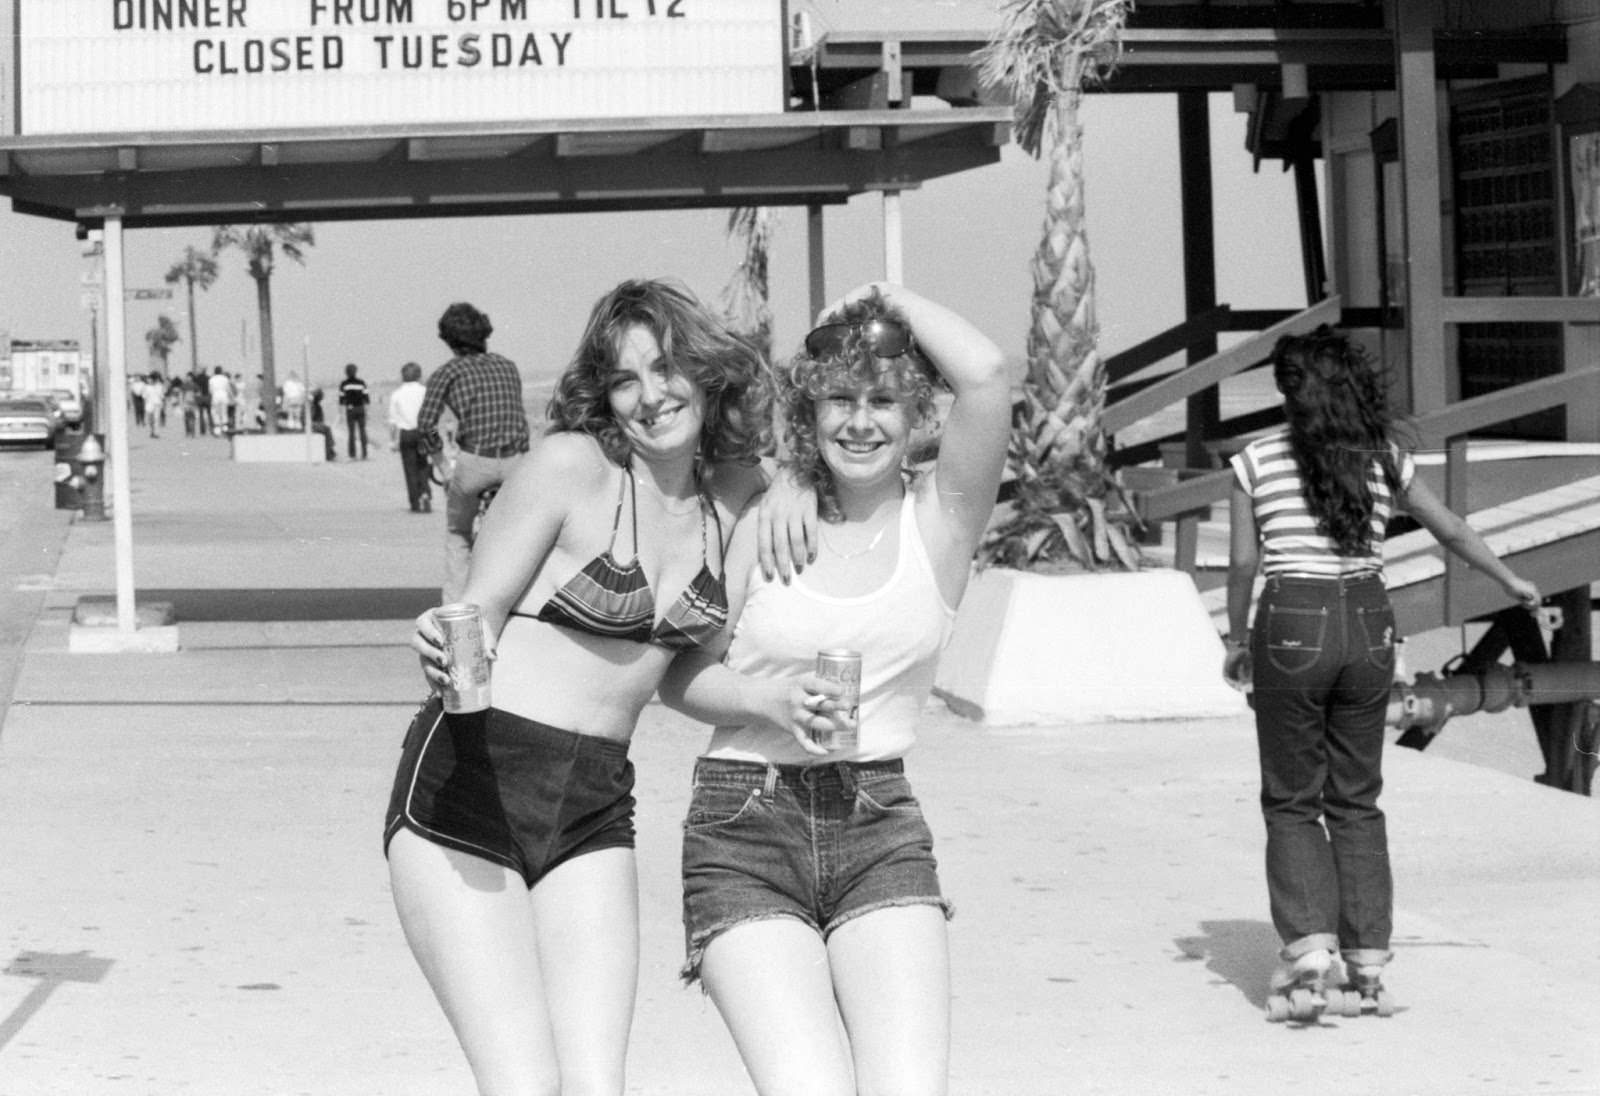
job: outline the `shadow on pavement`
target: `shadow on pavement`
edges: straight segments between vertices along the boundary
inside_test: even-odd
[[[224,589],[140,588],[139,599],[145,602],[170,602],[179,622],[261,622],[310,621],[408,620],[439,604],[439,591],[437,587],[409,588],[229,588]]]
[[[1280,943],[1271,923],[1254,920],[1201,921],[1200,927],[1202,935],[1178,938],[1174,942],[1182,954],[1179,961],[1205,960],[1206,969],[1239,990],[1254,1007],[1265,1009],[1266,989]]]

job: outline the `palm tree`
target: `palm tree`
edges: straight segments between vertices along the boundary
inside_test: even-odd
[[[273,346],[270,285],[278,251],[299,263],[304,264],[306,250],[315,244],[311,225],[300,223],[276,223],[243,227],[224,225],[215,228],[212,249],[214,255],[232,247],[242,251],[247,259],[250,276],[256,281],[261,341],[262,410],[265,417],[264,429],[268,433],[277,433],[277,391]]]
[[[1101,423],[1106,391],[1104,364],[1097,347],[1093,272],[1085,223],[1083,147],[1079,108],[1085,84],[1106,78],[1121,55],[1121,35],[1133,0],[1009,0],[1001,6],[1001,24],[978,56],[984,81],[1009,91],[1016,104],[1015,134],[1020,148],[1035,156],[1049,148],[1049,177],[1044,235],[1032,261],[1033,301],[1027,347],[1027,379],[1015,426],[1010,461],[1017,495],[998,509],[979,555],[986,562],[1023,567],[1066,558],[1089,570],[1105,566],[1137,567],[1137,558],[1121,525],[1132,518],[1106,466],[1107,442]]]
[[[723,292],[724,307],[736,327],[752,340],[767,359],[771,359],[773,318],[770,306],[768,267],[771,241],[776,221],[773,211],[766,207],[738,207],[730,211],[727,224],[727,234],[740,240],[743,254],[738,266]]]
[[[197,286],[203,291],[207,291],[215,282],[218,276],[218,265],[213,254],[189,245],[185,250],[183,257],[169,268],[164,279],[169,284],[175,284],[180,281],[184,282],[187,290],[187,310],[191,349],[191,374],[199,373],[195,309],[195,290]]]
[[[163,314],[158,317],[157,324],[146,332],[145,339],[151,355],[160,360],[163,375],[170,375],[168,365],[169,357],[173,346],[181,340],[177,327],[168,315]]]

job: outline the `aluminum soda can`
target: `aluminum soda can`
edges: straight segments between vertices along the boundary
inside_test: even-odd
[[[450,682],[442,694],[444,712],[455,714],[483,711],[490,706],[490,671],[483,631],[483,617],[477,604],[453,603],[436,608],[433,615],[442,633]]]
[[[833,649],[818,651],[816,666],[816,675],[840,684],[843,690],[833,703],[842,707],[853,725],[849,730],[832,728],[815,736],[816,741],[830,751],[856,749],[859,739],[859,711],[862,659],[860,651]]]

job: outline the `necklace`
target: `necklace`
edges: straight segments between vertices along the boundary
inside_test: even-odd
[[[871,553],[881,542],[889,526],[887,519],[872,539],[865,547],[850,552],[840,551],[828,536],[825,530],[819,530],[820,538],[823,543],[827,545],[834,556],[842,560],[854,559]]]

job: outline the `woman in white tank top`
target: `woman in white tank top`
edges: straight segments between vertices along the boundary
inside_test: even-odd
[[[972,555],[995,502],[1009,434],[1010,394],[1000,349],[966,320],[901,286],[860,286],[826,312],[778,383],[793,476],[815,492],[823,515],[815,560],[789,582],[763,578],[757,565],[757,521],[741,520],[728,554],[730,617],[738,620],[720,648],[677,659],[660,692],[667,703],[717,727],[698,765],[683,843],[687,981],[701,980],[725,1019],[759,1092],[946,1091],[949,1038],[948,903],[940,892],[928,829],[902,768],[970,570]],[[813,673],[818,650],[848,648],[862,653],[859,718],[836,709],[837,686]],[[932,422],[935,384],[948,387],[954,398],[942,424],[934,470],[912,478],[903,472],[917,430]],[[830,749],[819,742],[836,730],[856,731],[854,743]]]

